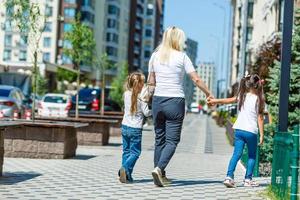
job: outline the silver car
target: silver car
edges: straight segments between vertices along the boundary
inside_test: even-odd
[[[12,86],[0,85],[0,114],[4,117],[13,117],[15,112],[16,114],[17,112],[18,118],[20,118],[24,115],[26,107],[25,104],[26,99],[24,95],[20,89]]]

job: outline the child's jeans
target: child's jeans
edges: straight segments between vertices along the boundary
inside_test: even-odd
[[[122,126],[122,134],[123,146],[122,165],[125,169],[129,178],[131,178],[131,175],[136,162],[139,157],[141,153],[142,130],[141,128],[134,128],[123,125]]]
[[[227,175],[229,177],[234,178],[234,172],[237,164],[241,157],[242,156],[245,143],[247,144],[248,150],[248,160],[246,172],[245,179],[252,179],[253,172],[255,164],[256,159],[257,141],[257,134],[256,134],[246,131],[236,129],[235,132],[235,136],[234,151],[231,159],[229,163]]]

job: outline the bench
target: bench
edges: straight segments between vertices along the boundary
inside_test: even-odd
[[[4,124],[1,123],[0,126],[0,176],[2,176],[3,170],[4,153],[4,131],[9,128],[12,127],[16,127],[20,126],[20,123],[14,122],[8,122]]]
[[[103,119],[87,118],[63,118],[37,117],[37,119],[42,120],[47,120],[62,121],[80,123],[86,123],[90,124],[86,127],[80,128],[77,131],[77,141],[79,145],[107,145],[109,142],[110,132],[109,134],[110,127],[118,123],[118,121],[116,120]]]
[[[86,114],[81,114],[80,112],[79,117],[80,118],[97,119],[115,120],[117,120],[117,123],[115,123],[111,124],[110,129],[110,136],[121,136],[121,125],[123,118],[123,116],[119,115],[108,115]]]
[[[59,159],[63,159],[73,157],[76,155],[77,141],[77,137],[76,133],[77,129],[88,126],[88,124],[80,123],[61,122],[55,121],[46,121],[36,120],[35,122],[22,120],[17,120],[15,121],[22,125],[20,126],[8,129],[4,131],[4,156],[11,157],[34,158]],[[0,121],[0,124],[4,124],[8,121]]]

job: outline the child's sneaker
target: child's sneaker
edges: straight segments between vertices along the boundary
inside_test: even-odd
[[[120,171],[119,169],[119,181],[122,183],[127,183],[127,178],[126,171],[124,167],[121,167]]]
[[[226,187],[230,188],[234,188],[235,187],[235,183],[233,179],[230,177],[226,177],[223,183]]]
[[[244,182],[244,187],[258,187],[259,185],[260,184],[250,179],[245,179]]]

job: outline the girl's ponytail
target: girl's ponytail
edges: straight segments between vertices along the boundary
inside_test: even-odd
[[[139,72],[134,72],[128,76],[127,83],[127,90],[129,90],[132,92],[131,97],[131,101],[130,112],[132,115],[136,113],[137,112],[138,96],[140,92],[141,86],[144,82],[145,78],[143,74]]]
[[[243,77],[240,82],[239,86],[238,97],[238,108],[240,111],[242,107],[245,99],[246,87],[246,77]]]
[[[139,92],[138,90],[139,80],[137,79],[135,79],[133,83],[132,89],[131,102],[131,106],[130,110],[131,114],[135,114],[137,110],[137,101]]]
[[[265,104],[265,100],[263,86],[263,81],[261,80],[260,79],[259,84],[257,89],[258,103],[258,113],[260,114],[264,114]]]

